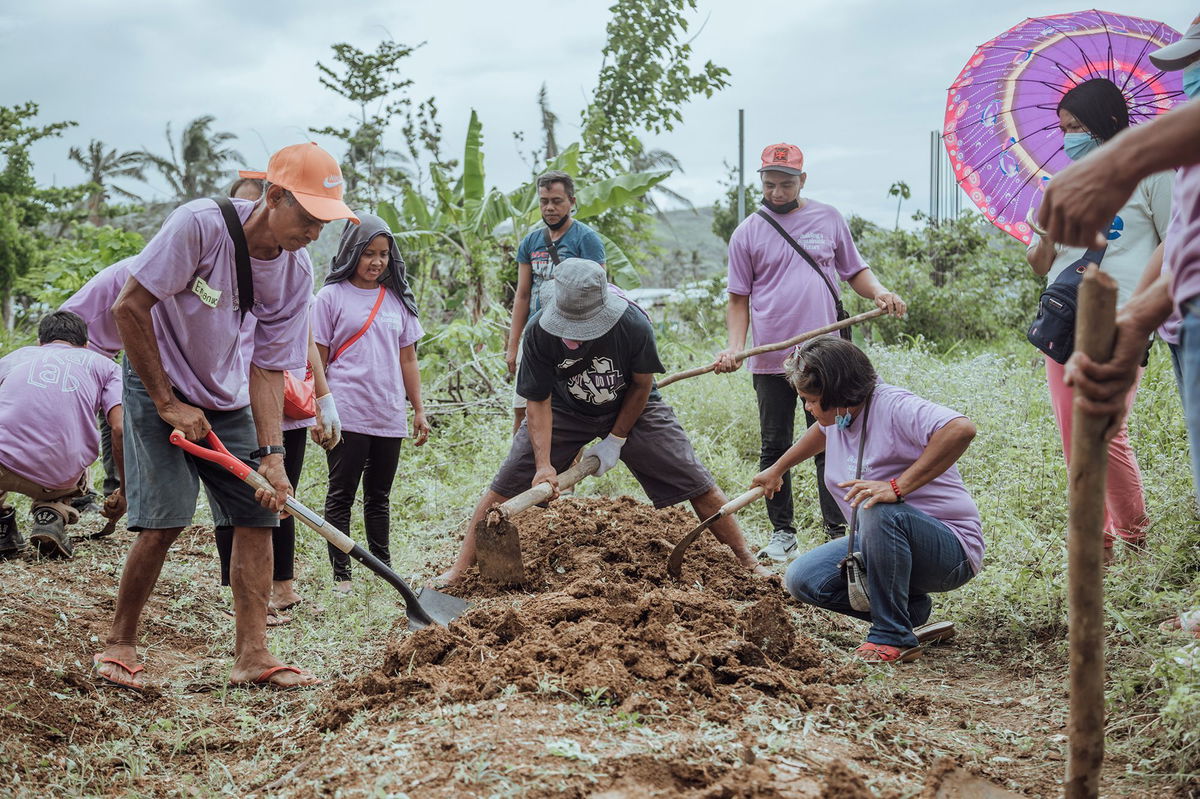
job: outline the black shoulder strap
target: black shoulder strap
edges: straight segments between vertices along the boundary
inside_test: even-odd
[[[1083,256],[1061,271],[1050,285],[1078,286],[1082,280],[1083,273],[1088,265],[1095,264],[1099,268],[1107,247],[1096,249],[1088,249]]]
[[[556,266],[560,263],[560,258],[555,244],[551,238],[549,228],[543,228],[544,240],[550,256],[553,265]]]
[[[213,199],[221,211],[230,237],[234,245],[237,276],[239,307],[243,320],[246,313],[253,307],[254,299],[252,273],[247,243],[241,222],[231,200],[226,197],[218,197]]]
[[[867,424],[874,388],[872,388],[871,392],[866,399],[861,417],[861,426],[856,467],[855,480],[861,480],[863,468],[863,458],[865,450],[865,443],[867,436]],[[858,507],[853,507],[847,537],[848,557],[855,553],[855,540],[857,521]]]
[[[820,268],[812,257],[777,221],[762,209],[755,212],[775,229],[779,234],[817,273],[826,285],[836,305],[840,307],[840,298],[836,289],[828,277]]]

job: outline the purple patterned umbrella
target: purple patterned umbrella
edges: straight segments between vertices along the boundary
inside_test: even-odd
[[[1128,102],[1133,125],[1184,101],[1179,72],[1163,73],[1151,64],[1146,54],[1180,39],[1180,33],[1160,22],[1092,10],[1075,13],[1028,19],[978,48],[948,92],[943,138],[958,184],[993,224],[1027,244],[1032,232],[1026,220],[1039,203],[1046,182],[1071,162],[1063,151],[1056,110],[1062,95],[1081,82],[1101,76],[1120,87]]]

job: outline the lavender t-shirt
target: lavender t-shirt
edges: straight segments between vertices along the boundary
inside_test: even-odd
[[[364,334],[327,366],[326,375],[330,390],[335,395],[343,429],[347,431],[385,437],[408,437],[406,394],[400,363],[400,350],[419,341],[424,332],[418,320],[390,290],[386,290],[384,300],[373,322]],[[359,289],[346,280],[325,286],[318,292],[313,313],[313,331],[316,342],[328,348],[331,360],[342,345],[364,326],[379,295],[379,289]]]
[[[880,382],[873,393],[869,414],[861,480],[887,481],[898,477],[922,455],[935,432],[962,414],[923,399],[903,389]],[[975,572],[980,570],[984,548],[980,515],[976,505],[964,485],[956,465],[951,467],[925,485],[905,496],[904,501],[945,524],[958,539]],[[856,422],[847,430],[838,429],[835,425],[821,428],[826,438],[825,482],[848,520],[852,509],[843,498],[847,490],[837,484],[855,479],[861,425]]]
[[[63,343],[23,347],[0,359],[0,465],[42,487],[57,489],[75,487],[86,468],[96,459],[99,445],[98,416],[121,404],[122,381],[118,365],[111,359],[93,351]]]
[[[89,338],[88,347],[112,359],[124,348],[111,309],[129,275],[129,267],[134,260],[135,256],[117,262],[105,268],[95,275],[80,289],[61,306],[60,310],[73,312],[80,316],[87,325]]]
[[[1172,203],[1173,215],[1166,239],[1163,268],[1170,271],[1172,276],[1172,296],[1176,315],[1183,318],[1183,306],[1200,295],[1200,165],[1181,168],[1177,173],[1173,191]]]
[[[779,342],[836,321],[836,306],[826,283],[774,228],[754,212],[737,227],[730,238],[728,250],[728,293],[750,296],[751,334],[755,345]],[[803,207],[787,214],[777,214],[765,209],[810,255],[839,293],[839,280],[849,280],[868,266],[857,249],[842,215],[832,206],[809,199]],[[756,356],[749,360],[750,372],[763,374],[783,374],[783,362],[790,353],[784,350]]]
[[[248,375],[250,366],[241,343],[244,336],[253,336],[252,364],[268,370],[302,369],[306,361],[308,308],[312,295],[312,265],[306,249],[283,253],[268,261],[251,258],[255,304],[243,320],[239,311],[234,247],[218,207],[211,199],[191,201],[172,212],[156,235],[130,266],[130,275],[161,301],[152,308],[154,326],[164,370],[173,385],[193,404],[213,410],[233,410],[249,405]],[[254,202],[236,199],[232,201],[243,223],[252,213]]]

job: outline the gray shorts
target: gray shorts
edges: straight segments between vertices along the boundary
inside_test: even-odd
[[[131,530],[179,528],[191,523],[195,512],[200,483],[204,484],[214,502],[212,512],[216,526],[274,527],[278,526],[278,515],[256,502],[252,488],[222,467],[189,455],[168,441],[172,429],[160,417],[142,382],[126,361],[123,365],[124,451],[128,507],[127,527]],[[203,410],[209,423],[227,449],[240,459],[256,468],[258,463],[247,456],[259,446],[250,407],[231,411]]]
[[[702,495],[715,485],[712,475],[698,460],[691,444],[670,406],[660,401],[650,401],[633,427],[621,452],[621,458],[656,508],[663,508]],[[569,467],[578,451],[593,440],[608,435],[615,421],[617,413],[593,417],[568,412],[555,408],[553,412],[553,428],[551,442],[551,462],[559,473]],[[515,436],[509,453],[491,484],[491,490],[504,497],[512,497],[530,488],[536,468],[526,424],[524,422]]]

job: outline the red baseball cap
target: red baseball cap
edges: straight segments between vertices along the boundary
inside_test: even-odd
[[[802,151],[794,145],[783,143],[768,145],[762,152],[762,167],[757,171],[776,171],[798,176],[804,173],[803,167],[804,159]]]
[[[344,183],[339,165],[333,157],[314,142],[307,142],[284,147],[270,157],[266,171],[239,171],[240,176],[246,178],[263,179],[290,191],[305,210],[316,219],[327,222],[338,219],[348,219],[358,225],[359,220],[343,200]]]

